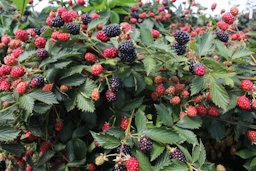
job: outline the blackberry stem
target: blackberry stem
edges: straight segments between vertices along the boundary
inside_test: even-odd
[[[125,135],[126,138],[129,136],[131,127],[132,120],[135,114],[135,110],[134,108],[130,117],[128,126],[125,133],[126,137]]]
[[[17,105],[17,103],[14,103],[14,104],[5,108],[1,110],[0,109],[0,113],[4,112]]]

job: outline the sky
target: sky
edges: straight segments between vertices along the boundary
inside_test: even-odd
[[[205,12],[212,15],[219,14],[222,9],[226,9],[224,10],[229,11],[230,8],[235,5],[238,6],[240,12],[246,10],[246,5],[247,1],[251,1],[255,3],[256,5],[256,0],[195,0],[196,3],[199,3],[205,7],[209,9]],[[40,4],[36,6],[36,10],[39,11],[44,8],[44,7],[48,5],[48,0],[43,0],[39,3]],[[213,2],[217,3],[217,7],[215,11],[213,13],[210,9],[210,8]],[[188,0],[176,0],[175,4],[176,3],[179,4],[183,2]],[[143,2],[147,1],[151,1],[149,0],[142,0]],[[34,0],[35,3],[39,2],[37,1],[39,0]]]

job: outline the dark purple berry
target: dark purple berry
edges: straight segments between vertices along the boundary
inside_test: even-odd
[[[127,144],[122,144],[118,146],[116,150],[117,153],[121,153],[121,152],[125,155],[131,155],[131,147]]]
[[[228,42],[229,38],[229,37],[228,33],[222,30],[219,30],[219,32],[218,30],[216,34],[218,39],[223,42]]]
[[[189,42],[190,38],[188,33],[187,32],[179,31],[174,35],[176,36],[174,36],[176,41],[177,41],[179,45],[184,45]]]
[[[92,21],[92,18],[87,14],[83,14],[81,17],[81,19],[83,23],[83,24],[87,25],[88,24]]]
[[[52,19],[52,26],[55,27],[60,27],[64,25],[64,21],[60,16],[56,16],[56,17]]]
[[[142,151],[146,152],[151,150],[153,144],[150,138],[145,136],[141,136],[139,140],[139,146]]]
[[[112,90],[116,92],[119,90],[120,90],[122,83],[121,84],[121,79],[117,77],[112,77],[114,78],[109,79],[109,83]]]
[[[181,162],[186,162],[187,161],[183,153],[177,148],[173,148],[171,151],[170,155],[169,156],[170,159],[175,159],[180,161]]]
[[[175,44],[173,47],[175,48],[177,55],[184,55],[186,52],[186,46],[185,45]]]
[[[39,88],[43,86],[44,84],[44,77],[40,76],[36,76],[38,77],[35,77],[32,79],[30,84],[32,88]]]
[[[113,171],[127,171],[127,168],[123,165],[119,164],[121,165],[115,165],[113,169]]]
[[[47,50],[43,49],[38,49],[36,53],[38,58],[42,60],[43,59],[48,57],[49,55]]]
[[[121,34],[121,30],[119,25],[117,24],[110,24],[112,25],[107,25],[103,30],[103,31],[107,37],[115,37],[120,35]]]
[[[111,90],[107,90],[105,95],[108,102],[115,102],[117,100],[117,96],[116,92],[115,92]]]
[[[76,24],[71,22],[72,23],[67,23],[66,26],[68,32],[73,35],[76,35],[80,33],[80,25]]]

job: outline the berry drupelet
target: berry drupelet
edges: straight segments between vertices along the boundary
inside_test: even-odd
[[[178,43],[180,45],[184,45],[188,43],[190,39],[189,34],[187,32],[179,31],[175,34],[175,39]]]
[[[107,37],[115,37],[120,35],[121,34],[121,30],[119,25],[115,24],[110,24],[112,25],[107,25],[103,30],[103,31]]]

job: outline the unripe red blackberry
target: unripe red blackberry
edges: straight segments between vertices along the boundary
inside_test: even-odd
[[[145,136],[141,136],[139,140],[139,148],[144,152],[150,151],[153,145],[153,143],[150,138]]]
[[[191,105],[190,105],[186,107],[186,112],[189,117],[193,117],[197,116],[197,111],[195,107]]]
[[[250,100],[250,99],[245,96],[239,96],[237,100],[237,104],[241,109],[246,110],[250,110],[251,109]]]
[[[115,92],[111,90],[107,90],[105,94],[106,100],[109,102],[115,102],[117,100],[117,96],[116,92]]]
[[[103,53],[104,57],[109,58],[114,58],[118,56],[118,50],[116,48],[112,47],[108,48],[107,48],[103,50]]]
[[[198,76],[202,76],[205,75],[206,69],[204,64],[198,63],[199,64],[195,64],[193,67],[193,73]]]
[[[199,115],[203,116],[207,114],[207,110],[205,106],[203,105],[199,105],[195,107],[197,108],[196,109],[198,114]]]
[[[120,35],[121,34],[121,30],[119,25],[117,24],[110,24],[112,25],[107,25],[103,30],[103,31],[107,37],[115,37]]]
[[[140,166],[138,160],[134,157],[132,157],[128,159],[125,163],[126,168],[130,171],[139,171]]]
[[[99,31],[98,33],[97,31],[96,37],[97,39],[103,42],[106,42],[110,40],[111,39],[107,36],[106,35],[103,31]]]
[[[188,43],[190,39],[189,34],[187,32],[179,31],[177,33],[176,31],[174,38],[175,36],[175,39],[178,43],[180,45],[184,45]]]
[[[207,114],[210,116],[214,117],[218,117],[220,114],[219,109],[214,106],[210,106],[207,111]]]
[[[245,80],[241,81],[241,85],[240,83],[241,88],[245,91],[251,91],[253,88],[253,82],[249,80]]]
[[[234,16],[229,12],[227,13],[226,13],[222,16],[222,20],[228,24],[230,25],[233,24],[234,20]]]
[[[171,159],[175,159],[181,161],[179,162],[184,162],[185,163],[187,161],[184,154],[183,155],[183,151],[182,153],[178,148],[175,148],[171,149],[171,151],[169,157]]]

